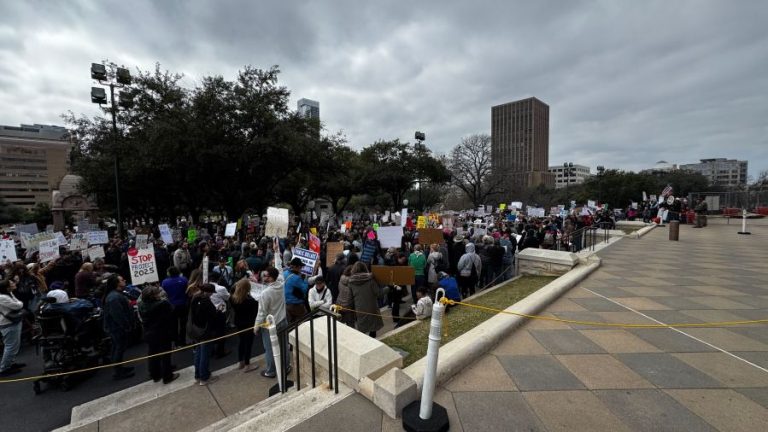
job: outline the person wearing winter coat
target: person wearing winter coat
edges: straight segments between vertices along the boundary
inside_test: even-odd
[[[236,329],[241,333],[237,334],[239,339],[238,350],[239,369],[245,369],[245,373],[258,369],[257,365],[251,366],[250,361],[254,336],[254,332],[244,331],[243,330],[254,327],[255,320],[258,312],[259,304],[251,295],[251,283],[246,279],[241,279],[235,283],[234,292],[231,297],[231,304],[234,314],[234,322]]]
[[[482,264],[480,256],[475,253],[475,245],[469,242],[465,247],[465,252],[460,258],[457,266],[459,286],[462,292],[462,297],[465,298],[474,294],[478,279],[478,278],[482,271]]]
[[[326,287],[325,281],[322,276],[319,276],[314,279],[315,284],[309,291],[309,304],[311,309],[314,310],[322,306],[330,307],[332,304],[332,296],[329,288]]]
[[[143,326],[144,338],[148,346],[148,355],[170,351],[176,335],[175,326],[176,324],[172,306],[168,300],[164,298],[162,288],[150,284],[142,291],[139,312]],[[173,372],[170,354],[148,358],[148,367],[150,375],[154,382],[158,382],[162,379],[163,383],[168,384],[176,379],[181,375]]]
[[[126,283],[122,276],[113,273],[106,281],[106,286],[102,301],[104,330],[110,335],[111,341],[111,363],[122,363],[124,353],[127,347],[129,336],[134,327],[134,313],[129,303],[127,298],[123,293]],[[115,366],[113,378],[117,380],[128,378],[134,375],[134,368],[120,365]]]
[[[2,358],[0,362],[0,377],[4,377],[19,373],[25,365],[23,364],[14,362],[20,348],[22,321],[20,316],[16,316],[21,313],[23,306],[23,302],[17,299],[13,292],[16,288],[14,280],[0,280],[0,330],[4,347]]]
[[[343,306],[363,312],[356,317],[357,329],[362,332],[367,334],[372,337],[376,337],[376,332],[383,327],[383,320],[379,315],[378,299],[381,293],[381,288],[367,268],[362,262],[358,262],[352,267],[351,274],[347,282],[350,294],[350,298],[348,304]]]
[[[432,300],[427,293],[427,291],[424,287],[420,287],[417,291],[418,301],[417,303],[411,306],[412,311],[415,317],[420,320],[431,317],[433,304]]]
[[[199,343],[210,339],[215,336],[215,327],[217,319],[217,311],[210,298],[215,291],[214,285],[208,283],[200,285],[199,290],[191,299],[189,310],[189,315],[187,327],[187,338],[193,343]],[[212,348],[212,343],[203,343],[193,348],[194,358],[194,376],[197,384],[204,386],[219,379],[211,375],[210,368],[210,356]]]
[[[286,313],[286,307],[283,276],[277,268],[273,267],[269,267],[263,273],[262,281],[265,286],[259,304],[258,312],[255,320],[255,324],[264,324],[267,316],[272,314],[276,326],[278,330],[287,326]],[[275,378],[277,373],[276,366],[274,359],[269,332],[266,328],[259,328],[265,352],[264,356],[265,360],[265,369],[261,372],[261,376],[269,378]],[[288,366],[288,359],[283,358],[284,365]]]

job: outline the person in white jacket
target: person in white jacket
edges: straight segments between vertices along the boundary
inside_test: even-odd
[[[426,318],[431,317],[433,304],[432,300],[429,296],[425,287],[419,287],[417,290],[417,297],[418,299],[417,304],[411,306],[412,311],[417,319],[421,320]]]
[[[261,294],[258,311],[255,322],[257,324],[264,324],[268,315],[272,315],[278,330],[287,326],[284,287],[284,280],[281,272],[274,267],[270,267],[264,271],[262,281],[264,285]],[[265,368],[261,373],[262,377],[272,378],[276,378],[276,366],[274,360],[269,332],[266,328],[259,328],[265,352]],[[283,358],[284,364],[288,364],[287,359]]]
[[[326,286],[325,282],[321,275],[315,278],[315,285],[310,289],[308,294],[309,298],[309,304],[311,309],[314,310],[322,306],[330,307],[332,304],[332,295],[330,291]]]
[[[2,336],[4,347],[2,358],[0,362],[0,378],[21,372],[21,368],[26,365],[14,362],[20,347],[22,320],[14,317],[14,314],[18,314],[23,308],[23,303],[14,296],[13,292],[16,287],[13,280],[2,280],[0,283],[0,332]]]

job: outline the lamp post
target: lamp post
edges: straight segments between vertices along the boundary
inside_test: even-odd
[[[598,184],[598,202],[602,202],[601,194],[602,192],[602,183],[601,185],[603,175],[605,170],[605,166],[599,165],[601,166],[597,166]]]
[[[568,191],[570,180],[570,178],[575,177],[575,169],[572,162],[567,162],[563,164],[563,177],[565,178],[566,184],[566,194],[568,197]]]
[[[417,182],[418,180],[418,192],[419,190],[418,199],[418,206],[420,211],[423,211],[422,190],[422,172],[420,167],[419,171],[418,176]],[[425,139],[425,134],[419,131],[415,131],[415,140],[417,141],[416,145],[419,150],[421,150],[421,146],[423,146],[423,142]]]
[[[129,107],[132,103],[132,96],[130,92],[124,91],[119,94],[119,104],[115,97],[115,88],[121,88],[131,85],[132,79],[129,70],[112,63],[91,63],[91,78],[96,81],[102,86],[108,86],[110,91],[110,96],[109,100],[110,106],[109,111],[112,118],[112,125],[114,152],[114,167],[116,202],[116,210],[117,232],[118,236],[122,236],[123,230],[123,223],[121,211],[119,176],[119,158],[116,120],[118,104],[123,107]],[[91,87],[91,102],[101,105],[108,103],[105,89],[101,87]]]

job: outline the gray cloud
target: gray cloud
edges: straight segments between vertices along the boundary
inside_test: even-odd
[[[194,85],[203,75],[216,74],[231,78],[245,64],[266,68],[277,63],[283,71],[281,82],[292,90],[292,102],[304,97],[320,100],[322,118],[329,131],[344,130],[352,146],[359,148],[381,138],[412,139],[413,130],[425,131],[430,148],[444,154],[466,134],[490,131],[490,106],[533,95],[551,105],[550,164],[567,161],[636,170],[651,166],[659,159],[685,164],[707,156],[748,159],[752,176],[768,168],[768,104],[764,98],[768,85],[768,8],[761,1],[566,1],[508,2],[397,2],[135,1],[23,2],[0,0],[0,123],[60,123],[59,114],[68,110],[95,115],[97,109],[88,102],[88,63],[106,58],[133,67],[152,69],[154,62],[186,75],[185,84]]]

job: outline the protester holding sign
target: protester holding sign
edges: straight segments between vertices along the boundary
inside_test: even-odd
[[[300,258],[293,258],[290,263],[289,267],[284,271],[283,276],[285,283],[284,287],[285,291],[286,313],[288,324],[296,321],[302,317],[308,312],[305,306],[307,302],[308,284],[305,279],[306,275],[301,273],[304,264]]]

